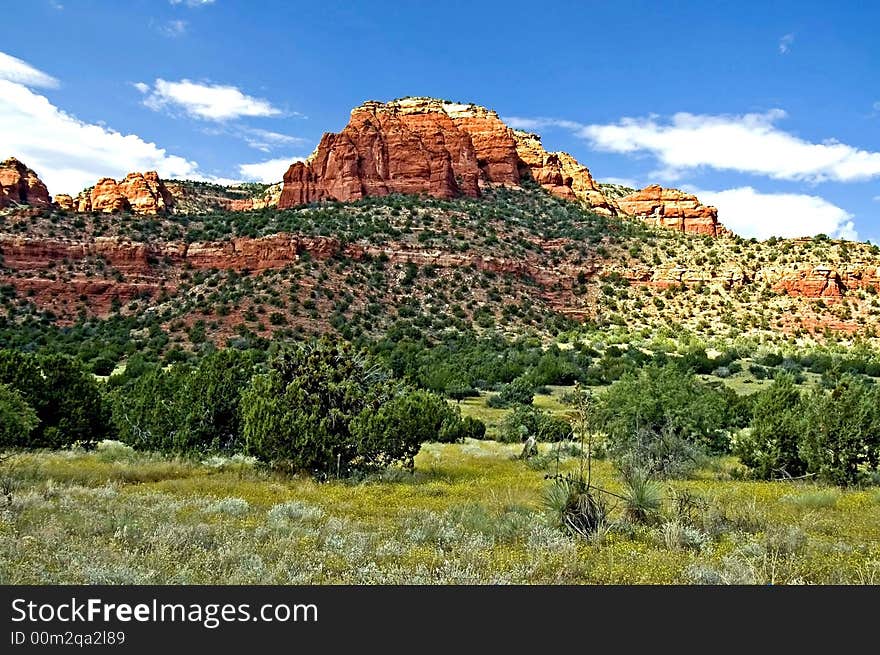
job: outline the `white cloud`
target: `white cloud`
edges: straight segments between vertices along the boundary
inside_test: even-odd
[[[277,147],[305,143],[305,139],[263,129],[242,127],[240,131],[241,136],[248,145],[263,152],[268,152]]]
[[[305,160],[301,157],[285,157],[249,164],[243,164],[239,166],[239,171],[243,178],[249,181],[257,181],[265,183],[272,183],[281,181],[284,174],[292,163]]]
[[[549,127],[559,127],[575,131],[582,129],[584,125],[580,123],[573,121],[561,119],[545,118],[530,118],[512,116],[508,117],[501,117],[506,124],[515,129],[530,131],[537,130]]]
[[[266,100],[249,96],[234,86],[217,85],[197,83],[186,79],[175,82],[157,79],[143,103],[147,107],[156,111],[163,109],[181,109],[188,115],[195,118],[220,122],[243,117],[267,117],[280,115],[282,112]]]
[[[695,193],[704,204],[717,207],[719,211],[719,220],[734,232],[744,237],[768,238],[772,236],[785,237],[804,237],[823,233],[834,237],[854,240],[858,238],[850,213],[818,196],[804,194],[782,193],[762,193],[749,186],[719,191],[711,191],[688,188],[690,192]]]
[[[847,182],[869,179],[880,175],[880,152],[872,152],[834,141],[814,143],[799,138],[777,128],[773,123],[787,116],[783,110],[774,109],[762,114],[726,115],[698,115],[677,112],[669,121],[661,121],[655,116],[644,118],[624,118],[615,124],[581,126],[575,133],[589,140],[594,148],[604,151],[635,154],[646,153],[654,155],[667,170],[667,176],[674,177],[682,171],[703,166],[763,175],[776,179],[818,182],[828,180]]]
[[[170,20],[159,28],[160,33],[167,37],[174,38],[180,37],[187,33],[187,22],[183,20]]]
[[[150,86],[148,84],[141,82],[131,83],[138,91],[145,94],[150,90]]]
[[[184,4],[189,7],[201,7],[213,4],[216,0],[169,0],[171,5],[177,5]]]
[[[51,76],[33,67],[22,60],[0,51],[0,80],[4,80],[21,84],[31,87],[54,88],[58,87],[58,80]]]
[[[788,54],[795,40],[795,36],[793,33],[789,33],[782,36],[780,40],[778,46],[779,52],[783,55]]]
[[[119,178],[132,171],[157,170],[162,177],[195,177],[199,176],[197,164],[182,157],[170,154],[153,143],[146,142],[134,134],[125,135],[102,125],[85,123],[55,106],[46,98],[15,82],[0,79],[0,159],[10,156],[15,156],[37,171],[52,193],[77,193],[102,177],[109,176]]]
[[[637,189],[644,187],[632,178],[609,177],[605,177],[598,181],[601,183],[612,184]]]

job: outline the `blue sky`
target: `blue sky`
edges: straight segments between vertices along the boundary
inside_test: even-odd
[[[130,170],[157,169],[164,176],[227,180],[280,178],[288,162],[311,152],[323,132],[342,129],[351,108],[365,100],[424,95],[481,104],[495,109],[513,125],[541,132],[546,148],[571,152],[601,180],[624,181],[641,186],[654,182],[691,190],[720,209],[720,219],[745,236],[796,235],[823,232],[880,242],[880,39],[876,38],[880,4],[856,2],[646,2],[387,2],[318,2],[219,0],[34,0],[14,3],[16,29],[5,31],[0,48],[0,157],[18,156],[38,171],[53,193],[74,193],[103,175],[120,177]]]

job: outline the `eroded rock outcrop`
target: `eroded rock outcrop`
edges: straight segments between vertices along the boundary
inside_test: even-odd
[[[51,208],[51,199],[45,185],[34,171],[16,158],[9,158],[0,163],[0,208],[23,205],[44,209]]]
[[[173,206],[173,198],[155,171],[150,171],[143,173],[130,173],[118,186],[121,192],[127,199],[133,213],[148,215],[164,213],[169,213]]]
[[[851,290],[862,289],[877,292],[880,288],[880,270],[877,266],[866,263],[855,262],[839,268],[829,265],[822,265],[800,270],[786,269],[767,276],[767,280],[775,291],[796,297],[815,298],[832,298],[844,296]]]
[[[137,214],[150,215],[169,213],[174,203],[173,197],[155,171],[149,171],[145,173],[136,172],[130,173],[120,182],[108,177],[100,179],[94,186],[80,193],[74,202],[76,211],[85,212],[113,213],[127,211]]]
[[[844,295],[846,289],[838,272],[828,267],[815,267],[817,268],[783,276],[773,287],[776,291],[792,296],[797,296],[810,298],[837,297]]]
[[[54,198],[54,205],[59,209],[63,211],[76,211],[76,203],[73,197],[67,194],[57,194]]]
[[[314,153],[304,162],[295,162],[285,174],[279,207],[285,208],[325,199],[348,201],[370,196],[394,193],[427,194],[437,197],[478,196],[484,184],[519,185],[527,175],[558,196],[581,200],[606,213],[616,213],[616,206],[604,196],[588,170],[567,153],[547,153],[537,135],[511,129],[500,118],[497,113],[482,107],[426,98],[406,98],[386,103],[370,101],[353,110],[348,125],[338,134],[326,133]]]
[[[619,209],[614,201],[605,195],[599,185],[592,176],[588,168],[580,164],[574,157],[564,152],[549,152],[544,149],[539,135],[514,129],[513,134],[516,140],[516,148],[520,163],[520,170],[525,171],[534,180],[555,195],[572,200],[581,200],[587,202],[596,212],[611,215],[619,214]]]
[[[651,224],[689,233],[717,236],[728,231],[718,222],[718,210],[714,207],[703,205],[696,196],[674,189],[664,188],[658,185],[650,185],[639,191],[619,198],[616,202],[622,213],[639,218]]]

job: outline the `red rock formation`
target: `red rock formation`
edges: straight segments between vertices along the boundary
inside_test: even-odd
[[[150,215],[170,212],[174,202],[173,197],[160,179],[155,171],[149,171],[145,173],[134,172],[127,175],[125,179],[118,183],[112,178],[101,178],[92,189],[80,192],[75,202],[76,210],[80,212],[92,212],[113,213],[127,211],[137,214]]]
[[[285,174],[279,207],[285,208],[325,199],[348,201],[368,196],[392,193],[423,193],[438,197],[478,196],[482,184],[518,185],[526,173],[557,196],[585,201],[606,213],[616,213],[616,206],[604,196],[588,170],[566,153],[547,153],[537,136],[513,130],[504,124],[495,112],[478,106],[451,103],[429,98],[406,98],[385,104],[371,101],[354,109],[348,125],[338,134],[327,133],[307,161],[294,163]]]
[[[549,153],[544,149],[539,135],[514,129],[513,134],[516,140],[516,148],[520,163],[520,170],[527,173],[534,180],[556,196],[572,200],[581,200],[587,202],[595,212],[611,215],[619,214],[619,209],[614,201],[605,195],[592,176],[588,168],[582,165],[568,153],[562,152]]]
[[[385,104],[368,102],[352,111],[350,122],[339,134],[325,133],[316,151],[307,161],[294,163],[285,175],[279,207],[285,208],[325,199],[348,201],[372,195],[386,195],[390,193],[425,193],[439,197],[451,197],[462,194],[478,196],[478,179],[480,171],[473,143],[468,134],[458,129],[437,100],[427,105],[401,102]]]
[[[0,163],[0,208],[17,205],[27,205],[42,209],[47,209],[51,207],[51,200],[47,188],[34,171],[15,158],[10,158]]]
[[[120,191],[127,199],[134,214],[151,215],[170,212],[173,205],[173,198],[155,171],[149,171],[145,173],[129,173],[123,181],[119,183],[118,187]]]
[[[67,211],[76,211],[76,204],[74,199],[70,195],[66,194],[57,194],[54,198],[54,203],[60,210]]]
[[[623,213],[639,218],[653,225],[675,229],[684,232],[713,236],[717,236],[728,231],[718,223],[718,213],[716,208],[702,205],[696,196],[674,189],[669,189],[656,185],[650,185],[642,190],[617,199],[617,205]]]
[[[90,191],[81,193],[77,198],[79,212],[91,212],[114,213],[131,210],[131,205],[113,178],[101,178]]]
[[[831,297],[839,297],[845,294],[846,288],[838,271],[828,267],[817,267],[811,270],[788,272],[773,286],[775,291],[793,296],[812,298]]]

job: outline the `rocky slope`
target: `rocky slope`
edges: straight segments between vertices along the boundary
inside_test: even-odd
[[[370,198],[346,205],[310,206],[269,214],[237,213],[158,217],[154,222],[124,222],[103,214],[59,216],[8,215],[0,236],[0,295],[7,316],[49,316],[63,326],[82,316],[162,316],[164,328],[175,334],[202,320],[219,344],[247,327],[265,335],[294,325],[315,333],[356,325],[377,335],[401,317],[414,315],[426,331],[442,320],[482,326],[492,323],[515,334],[524,329],[538,329],[558,316],[628,326],[633,330],[688,329],[702,334],[736,329],[750,334],[822,334],[825,329],[871,337],[880,325],[880,248],[818,239],[753,242],[733,237],[708,241],[684,233],[586,213],[578,203],[558,200],[532,186],[522,189],[486,188],[481,199]]]
[[[204,182],[173,180],[164,180],[165,186],[173,200],[173,211],[177,214],[196,214],[217,211],[246,211],[278,206],[281,193],[281,183],[271,185],[261,184],[246,184],[227,186]]]

